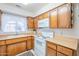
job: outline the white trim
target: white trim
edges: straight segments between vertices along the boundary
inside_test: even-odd
[[[31,51],[35,57],[36,56],[37,56],[34,51],[35,50],[31,50]]]

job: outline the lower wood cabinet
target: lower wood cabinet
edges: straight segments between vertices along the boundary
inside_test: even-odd
[[[26,51],[26,42],[19,42],[21,43],[12,44],[7,46],[7,55],[10,55],[8,56],[12,55],[12,56],[20,53]]]
[[[17,44],[10,44],[12,45],[8,45],[7,48],[7,55],[10,56],[16,55],[18,53],[17,48]]]
[[[21,43],[12,44],[7,46],[7,54],[8,56],[12,56],[20,53],[26,51],[26,42],[19,42]]]
[[[67,56],[59,52],[57,52],[57,56]]]
[[[47,49],[47,55],[50,56],[56,56],[56,51],[49,47]]]
[[[5,55],[9,56],[13,56],[25,51],[29,50],[34,48],[34,37],[32,36],[27,36],[29,37],[25,37],[21,38],[23,37],[19,38],[15,38],[11,40],[11,39],[3,41],[0,41],[0,56],[7,56]]]
[[[34,38],[32,37],[28,37],[27,44],[27,50],[29,50],[34,48],[34,44],[33,41],[34,43]]]
[[[6,54],[6,46],[0,46],[0,56],[5,56]]]
[[[56,44],[55,44],[52,42],[47,41],[47,56],[75,56],[76,55],[76,51],[72,49],[66,47]]]
[[[27,50],[26,46],[26,42],[19,42],[21,43],[17,43],[16,46],[17,53],[19,53],[23,52]]]

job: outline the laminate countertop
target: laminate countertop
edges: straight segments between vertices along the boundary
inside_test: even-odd
[[[55,37],[51,39],[47,39],[47,41],[55,43],[62,46],[70,48],[76,50],[78,49],[78,46],[79,42],[78,44],[79,40],[78,39],[66,37],[60,36],[55,36]]]
[[[25,33],[27,34],[19,34],[15,35],[17,34],[13,35],[2,35],[0,36],[0,40],[5,40],[15,38],[25,37],[30,36],[34,36],[34,34],[28,33],[29,34]]]

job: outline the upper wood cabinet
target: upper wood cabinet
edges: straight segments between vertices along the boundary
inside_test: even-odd
[[[71,17],[71,4],[67,4],[63,5],[59,7],[58,8],[58,28],[71,28],[71,22],[72,24]]]
[[[57,28],[57,23],[58,25],[57,20],[57,9],[53,9],[55,10],[50,11],[50,28]]]
[[[44,13],[38,16],[38,20],[42,20],[46,18],[49,18],[49,13],[47,12],[45,13]]]
[[[27,24],[29,29],[34,29],[34,18],[30,17],[27,17],[28,21],[27,19]]]
[[[35,17],[34,20],[34,24],[36,30],[38,27],[38,17]]]
[[[47,12],[45,13],[44,13],[38,16],[38,20],[37,25],[38,23],[38,28],[49,28],[49,13]]]
[[[72,26],[72,20],[71,16],[72,18],[71,8],[71,4],[63,4],[63,5],[56,7],[56,8],[42,14],[34,18],[35,24],[35,28],[37,29],[38,27],[39,29],[38,24],[40,20],[44,20],[48,18],[49,20],[49,27],[47,28],[71,28]],[[45,28],[44,25],[43,28]]]
[[[49,18],[49,13],[47,12],[43,14],[43,20],[45,18]]]

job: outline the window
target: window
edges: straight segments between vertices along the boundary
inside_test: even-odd
[[[3,14],[2,17],[2,31],[5,32],[17,32],[15,33],[19,32],[17,33],[21,32],[25,32],[27,29],[27,27],[26,20],[27,22],[26,18],[22,17],[9,14]]]

